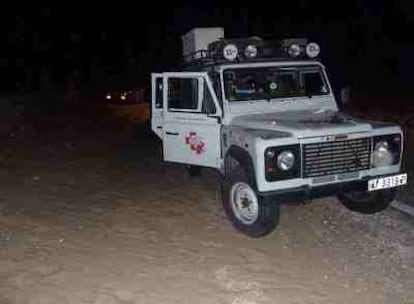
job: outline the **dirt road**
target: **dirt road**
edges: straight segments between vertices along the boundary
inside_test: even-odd
[[[215,172],[206,171],[201,178],[190,179],[180,166],[160,164],[156,156],[155,140],[143,135],[132,138],[129,134],[65,121],[50,128],[39,123],[38,128],[22,128],[2,141],[0,177],[0,303],[54,303],[229,303],[233,304],[282,303],[414,303],[414,223],[411,218],[391,209],[377,215],[363,216],[346,210],[334,199],[326,199],[299,206],[283,206],[280,225],[274,233],[264,239],[250,239],[236,232],[226,218],[220,204]]]

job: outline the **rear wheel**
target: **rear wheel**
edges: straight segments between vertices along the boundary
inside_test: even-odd
[[[387,208],[392,202],[395,198],[396,192],[396,188],[387,189],[370,192],[366,191],[352,192],[342,193],[338,194],[337,198],[344,206],[350,210],[366,214],[371,214],[379,212]]]
[[[162,141],[158,140],[157,143],[157,148],[156,155],[157,153],[157,157],[162,163],[164,160],[163,145]]]
[[[243,168],[240,167],[232,170],[222,178],[221,189],[223,205],[227,215],[236,229],[241,232],[251,237],[259,238],[272,232],[276,227],[279,221],[280,213],[280,204],[270,201],[264,197],[258,195],[249,181]]]

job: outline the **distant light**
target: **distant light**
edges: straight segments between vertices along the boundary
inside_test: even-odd
[[[107,94],[106,97],[107,100],[109,100],[113,97],[109,94]]]
[[[230,61],[232,61],[236,59],[238,55],[238,49],[236,45],[232,44],[227,44],[223,49],[223,54],[224,58]]]
[[[310,58],[314,58],[318,56],[320,52],[320,48],[318,44],[316,43],[310,42],[306,47],[306,53]]]
[[[120,96],[121,100],[126,100],[126,96],[124,95],[122,95]]]
[[[291,44],[288,49],[288,53],[291,57],[295,57],[299,56],[300,52],[301,54],[301,49],[299,45],[297,44]]]
[[[257,47],[254,45],[247,45],[244,51],[244,53],[245,57],[251,59],[256,57],[258,52]]]

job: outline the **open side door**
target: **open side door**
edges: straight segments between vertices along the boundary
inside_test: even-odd
[[[217,100],[215,93],[207,73],[181,72],[175,73],[162,73],[163,101],[162,123],[163,153],[165,161],[182,163],[208,167],[220,168],[221,152],[220,136],[222,112]],[[155,77],[155,82],[160,78]]]

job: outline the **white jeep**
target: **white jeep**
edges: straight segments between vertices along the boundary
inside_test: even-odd
[[[373,213],[383,210],[395,199],[396,187],[407,183],[407,174],[400,174],[402,155],[403,134],[400,127],[389,123],[366,121],[353,118],[339,111],[323,65],[318,60],[319,46],[302,39],[291,39],[269,43],[258,38],[242,39],[225,39],[221,28],[193,29],[182,38],[185,60],[183,71],[152,74],[152,102],[151,121],[152,129],[162,141],[164,161],[185,164],[196,174],[199,167],[215,168],[222,174],[221,187],[224,209],[236,229],[252,237],[261,237],[271,232],[278,224],[281,203],[335,195],[349,209],[363,213]]]

